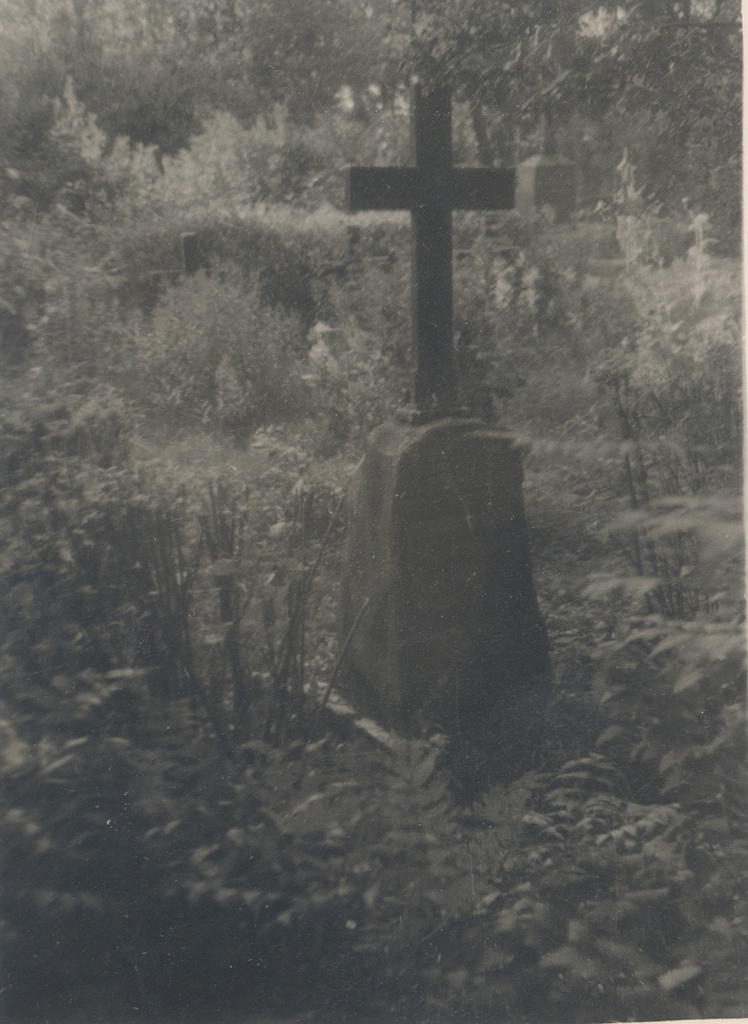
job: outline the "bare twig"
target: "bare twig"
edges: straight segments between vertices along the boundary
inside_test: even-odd
[[[327,703],[335,683],[339,675],[350,645],[370,602],[369,598],[367,597],[350,628],[334,666],[325,690],[317,708],[310,734],[310,738],[315,734],[320,716]]]

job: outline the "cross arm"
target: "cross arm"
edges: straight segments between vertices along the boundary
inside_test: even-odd
[[[444,174],[432,173],[428,170],[412,167],[386,168],[350,167],[347,172],[346,185],[347,208],[352,212],[367,210],[413,210],[419,205],[432,206],[449,210],[497,210],[514,208],[515,195],[515,171],[506,169],[480,168],[451,168]]]
[[[356,212],[367,210],[409,210],[414,208],[418,201],[421,177],[418,170],[413,167],[377,167],[373,168],[359,167],[351,167],[347,169],[346,182],[346,200],[349,211]]]
[[[452,170],[452,191],[450,207],[455,210],[507,210],[514,208],[515,200],[516,176],[514,170],[489,168],[458,168]]]

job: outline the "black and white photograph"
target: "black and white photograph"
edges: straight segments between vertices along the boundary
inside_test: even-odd
[[[0,1020],[14,1024],[554,1024],[748,1019],[748,752],[744,471],[743,38],[741,0],[0,0]]]

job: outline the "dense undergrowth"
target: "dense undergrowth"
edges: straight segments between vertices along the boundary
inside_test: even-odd
[[[40,218],[21,199],[4,212],[2,336],[4,348],[0,587],[2,694],[3,985],[8,1020],[96,1013],[139,1016],[301,1008],[330,1018],[389,1013],[402,1020],[597,1020],[740,1016],[746,1009],[745,682],[741,486],[740,287],[736,265],[712,257],[703,214],[673,226],[622,200],[610,213],[624,256],[614,275],[584,254],[597,227],[578,225],[573,246],[555,229],[531,233],[508,215],[501,242],[469,216],[459,227],[457,334],[466,406],[529,441],[526,490],[539,596],[553,646],[557,688],[532,772],[504,786],[488,780],[476,802],[460,800],[436,744],[398,742],[387,748],[321,709],[319,699],[341,669],[335,626],[346,478],[370,429],[393,411],[408,385],[406,242],[401,222],[364,222],[358,238],[335,216],[214,209],[199,223],[169,192],[169,174],[207,191],[198,148],[152,181],[133,151],[106,150],[71,92],[60,115],[58,141],[89,163],[86,211],[74,213],[64,198]],[[182,235],[197,235],[203,269],[190,278],[181,273]]]

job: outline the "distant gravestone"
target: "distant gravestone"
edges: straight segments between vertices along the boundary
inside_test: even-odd
[[[412,325],[416,362],[413,409],[374,432],[351,488],[348,545],[343,576],[341,635],[348,648],[342,686],[359,709],[406,736],[420,736],[439,731],[489,744],[526,743],[527,728],[544,704],[552,680],[547,640],[534,592],[523,501],[521,453],[510,437],[457,414],[457,383],[452,332],[452,211],[456,209],[510,209],[514,200],[514,173],[508,170],[453,168],[451,153],[451,96],[445,88],[427,94],[415,87],[412,102],[416,166],[401,168],[351,168],[348,180],[349,209],[410,210],[413,226]]]
[[[564,223],[568,221],[576,208],[577,173],[574,163],[558,153],[556,139],[549,120],[545,120],[542,152],[523,161],[517,166],[517,209],[522,216],[529,217],[547,207],[553,211],[555,223]]]

